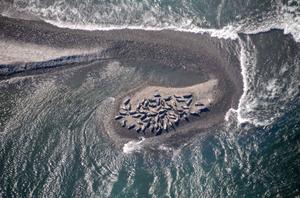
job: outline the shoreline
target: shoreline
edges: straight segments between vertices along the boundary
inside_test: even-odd
[[[171,96],[173,101],[176,100],[173,95],[181,95],[189,93],[193,95],[191,102],[189,105],[190,107],[189,112],[196,112],[197,107],[193,105],[200,102],[206,107],[208,111],[204,113],[199,114],[198,116],[186,114],[188,116],[185,120],[182,118],[178,120],[178,125],[172,127],[168,126],[168,130],[165,131],[165,133],[175,133],[181,130],[186,125],[191,124],[195,125],[195,123],[204,117],[206,117],[206,114],[210,114],[211,109],[213,109],[215,104],[221,100],[223,94],[218,88],[218,82],[215,78],[206,82],[185,87],[178,88],[174,87],[150,86],[145,87],[137,90],[133,90],[129,95],[131,99],[130,102],[132,108],[130,109],[135,109],[138,103],[147,98],[151,98],[156,91],[161,95],[161,100],[165,95]],[[136,119],[127,116],[125,119],[127,121],[126,126],[121,126],[121,122],[119,120],[115,120],[115,123],[112,123],[112,127],[116,129],[116,133],[117,133],[121,136],[133,138],[137,138],[142,136],[147,138],[157,136],[154,132],[150,133],[150,129],[145,128],[145,132],[136,132],[135,129],[128,130],[128,126],[132,123],[136,124]],[[120,111],[125,111],[122,109],[123,103],[121,98],[117,100],[117,104],[120,104],[120,106],[116,105],[115,107],[114,114],[118,115]],[[168,104],[172,104],[172,102],[168,102]],[[110,120],[114,120],[113,116]]]
[[[206,117],[197,123],[205,128],[209,128],[222,123],[226,113],[231,108],[237,108],[241,96],[243,91],[243,83],[241,73],[240,62],[238,54],[240,47],[238,41],[213,38],[208,34],[201,34],[177,32],[169,30],[155,31],[133,30],[90,31],[68,29],[64,28],[59,28],[41,21],[30,21],[0,17],[0,26],[3,31],[0,37],[0,42],[18,43],[13,47],[22,47],[24,43],[30,47],[30,53],[41,50],[50,50],[54,55],[41,60],[52,67],[53,65],[60,68],[74,64],[75,66],[81,63],[84,64],[88,61],[96,62],[102,59],[109,60],[117,60],[126,65],[130,65],[131,63],[140,64],[144,62],[150,62],[175,69],[180,69],[188,73],[199,72],[199,80],[193,84],[201,83],[211,79],[217,79],[220,83],[219,90],[222,90],[223,100],[217,103],[213,111]],[[20,75],[26,75],[26,72],[35,71],[43,72],[44,66],[34,60],[27,62],[18,59],[18,54],[14,54],[12,58],[15,58],[15,64],[7,64],[6,67],[16,67],[16,71],[21,68],[22,70]],[[55,59],[57,54],[66,48],[67,59],[72,62],[62,62],[61,65],[53,64],[49,64],[49,57]],[[120,142],[125,142],[129,139],[119,134],[108,134],[115,141]],[[195,124],[191,124],[181,128],[185,131],[196,131],[200,128]],[[155,82],[143,82],[143,87],[152,86],[175,86],[171,84],[167,85],[155,84]],[[75,64],[69,58],[75,55],[83,56]],[[185,137],[186,133],[180,134],[176,132],[175,139],[178,136]],[[0,71],[4,64],[0,55]],[[116,98],[120,97],[130,90],[124,90],[124,93],[120,93]],[[40,69],[33,68],[32,65],[38,65]],[[45,72],[56,71],[54,69],[45,70]],[[183,86],[179,80],[177,87]],[[168,140],[168,135],[161,139]],[[30,67],[24,67],[27,63]],[[22,53],[20,50],[15,52]]]

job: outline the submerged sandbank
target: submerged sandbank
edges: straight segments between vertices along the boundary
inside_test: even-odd
[[[240,97],[242,93],[242,82],[239,58],[239,46],[237,41],[212,38],[207,34],[200,34],[177,32],[168,30],[158,31],[130,30],[94,31],[73,30],[60,28],[54,26],[40,21],[29,21],[0,17],[1,34],[0,39],[2,43],[12,43],[16,46],[18,46],[18,50],[3,51],[2,57],[9,57],[9,65],[4,59],[0,60],[0,69],[5,77],[7,71],[11,72],[9,78],[14,76],[16,72],[23,72],[22,75],[31,70],[35,72],[38,67],[41,73],[43,68],[59,67],[63,68],[72,64],[72,56],[77,55],[87,57],[87,59],[80,59],[72,66],[85,65],[87,60],[96,65],[98,61],[118,61],[123,65],[134,65],[137,67],[142,64],[147,65],[158,65],[162,68],[167,67],[171,69],[180,69],[186,75],[180,75],[175,79],[165,83],[146,81],[142,79],[140,84],[131,85],[129,78],[127,88],[114,97],[116,100],[109,113],[114,116],[120,101],[129,93],[140,97],[136,91],[145,90],[139,93],[144,94],[151,90],[159,88],[164,93],[163,87],[174,87],[177,91],[181,88],[203,83],[215,79],[218,81],[217,92],[221,99],[216,101],[208,114],[204,116],[196,122],[181,127],[179,131],[184,131],[173,135],[168,134],[160,138],[161,142],[165,140],[170,141],[171,136],[182,139],[189,138],[200,132],[205,131],[209,128],[222,123],[226,112],[231,108],[236,108]],[[132,134],[122,133],[123,129],[117,130],[112,130],[108,129],[104,131],[113,141],[120,142],[125,142],[138,136]],[[25,59],[12,52],[22,53],[22,46],[27,48],[27,52],[34,53],[37,51],[51,50],[50,56],[46,56],[39,60],[37,55],[31,59]],[[48,65],[47,59],[57,58],[60,55],[69,57],[70,63],[68,62],[61,64],[55,62]],[[190,74],[199,73],[197,80],[186,84],[184,79],[188,79]],[[99,118],[99,122],[103,122],[103,119]],[[57,70],[44,70],[48,72]],[[44,60],[42,64],[38,61]],[[114,120],[110,120],[107,122],[114,122]],[[65,54],[61,53],[65,49]]]

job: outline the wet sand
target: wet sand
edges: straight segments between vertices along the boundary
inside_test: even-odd
[[[30,70],[50,68],[59,66],[64,67],[71,66],[73,58],[69,58],[67,63],[61,64],[48,64],[48,60],[62,57],[79,56],[88,57],[80,60],[82,64],[97,60],[117,60],[126,65],[129,62],[155,62],[170,68],[180,68],[188,72],[199,72],[199,83],[214,79],[218,79],[218,84],[217,88],[220,99],[213,106],[212,110],[196,122],[182,126],[176,133],[171,134],[167,134],[162,139],[166,140],[171,136],[182,139],[190,137],[194,134],[205,131],[210,131],[207,129],[223,123],[226,112],[231,108],[236,108],[240,97],[242,93],[242,82],[239,58],[239,48],[237,41],[212,38],[207,34],[200,34],[177,32],[168,30],[158,31],[130,30],[95,31],[72,30],[65,28],[58,28],[49,24],[39,21],[29,21],[0,17],[0,44],[5,47],[6,44],[12,50],[6,51],[2,49],[0,59],[0,78],[11,78],[21,72],[23,76]],[[168,85],[163,85],[153,82],[142,82],[138,85],[116,96],[116,101],[111,113],[114,117],[116,108],[120,106],[120,102],[128,93],[135,94],[134,92],[143,89],[147,90],[151,86],[166,87],[171,87],[173,82]],[[116,126],[116,122],[112,120],[110,125],[114,127],[115,131],[110,131],[108,135],[114,139],[119,137],[121,141],[127,142],[130,139],[139,137],[132,133],[129,135],[122,132],[122,129]],[[44,57],[34,56],[31,58],[24,58],[22,47],[26,47],[29,54],[35,54],[42,51],[46,54]],[[40,61],[43,61],[47,63],[37,64]],[[184,87],[182,84],[175,87]]]

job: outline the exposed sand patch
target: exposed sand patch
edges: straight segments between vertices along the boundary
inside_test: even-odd
[[[43,45],[40,45],[28,43],[24,43],[12,41],[4,40],[0,40],[0,64],[12,64],[19,63],[34,62],[38,62],[45,61],[62,57],[67,56],[91,54],[99,53],[103,50],[100,48],[87,48],[83,49],[77,48],[60,48]]]
[[[206,82],[189,86],[177,88],[173,87],[150,86],[135,90],[130,93],[130,101],[128,96],[119,99],[119,101],[116,113],[115,122],[116,130],[121,132],[123,134],[127,132],[135,136],[141,136],[149,137],[163,134],[164,133],[174,133],[176,129],[184,125],[192,124],[195,121],[203,119],[203,114],[209,114],[210,109],[218,102],[222,95],[218,87],[218,79],[213,79]],[[119,121],[121,125],[117,125]]]
[[[148,98],[152,98],[154,93],[157,91],[163,96],[174,95],[184,95],[190,93],[192,93],[193,97],[193,102],[192,100],[191,107],[192,105],[193,107],[196,102],[200,102],[207,106],[211,106],[211,104],[215,103],[215,102],[217,98],[217,89],[218,81],[217,79],[213,79],[203,83],[194,85],[192,86],[177,88],[171,87],[149,86],[142,90],[140,90],[133,95],[131,97],[131,105],[136,106],[138,102],[142,101],[144,99]]]
[[[132,30],[94,31],[72,30],[65,28],[59,28],[41,21],[29,21],[4,17],[0,17],[0,24],[1,28],[0,41],[6,45],[1,45],[0,59],[13,63],[20,61],[31,62],[42,61],[46,59],[54,59],[63,56],[69,56],[68,52],[72,55],[76,55],[78,50],[80,55],[94,49],[105,49],[101,54],[100,58],[103,57],[115,60],[121,63],[138,63],[151,62],[174,69],[182,68],[190,72],[196,71],[200,73],[199,80],[194,80],[189,84],[203,82],[204,80],[213,79],[218,79],[218,84],[215,88],[209,89],[205,86],[198,90],[202,90],[199,98],[203,103],[207,104],[208,99],[212,99],[209,113],[205,113],[188,123],[183,122],[175,131],[159,136],[159,138],[146,138],[143,144],[149,143],[158,144],[165,143],[179,145],[197,134],[204,132],[211,132],[213,128],[223,123],[226,112],[231,108],[237,108],[239,99],[242,93],[242,83],[239,56],[232,55],[239,51],[240,47],[237,40],[226,40],[214,38],[207,34],[200,34],[176,32],[170,30],[156,31]],[[113,119],[119,110],[120,103],[125,96],[129,93],[133,98],[133,104],[135,97],[143,97],[143,95],[152,92],[147,85],[161,85],[165,86],[173,83],[153,81],[141,81],[129,87],[125,86],[123,91],[113,97],[117,100],[109,105],[110,110],[105,114],[110,118],[103,120],[101,116],[98,124],[105,126],[102,132],[110,137],[110,139],[118,145],[122,145],[130,140],[140,137],[134,132],[121,127],[120,124]],[[3,68],[3,74],[16,74],[15,76],[10,75],[9,79],[19,75],[18,72],[29,71],[44,68],[38,64],[19,65],[17,64]],[[185,83],[176,82],[179,80],[174,78],[175,86],[181,87],[176,92],[180,90]],[[72,66],[77,66],[85,63],[72,65],[62,64],[62,69]],[[161,87],[161,94],[165,94],[164,89],[171,90],[174,88]],[[6,42],[11,42],[13,46],[8,46]],[[46,69],[39,72],[48,72],[51,70]],[[210,90],[215,94],[210,96]],[[57,70],[55,66],[51,71]],[[47,49],[51,56],[47,55]],[[152,90],[158,89],[152,86]],[[51,53],[52,50],[59,51]],[[28,75],[27,72],[21,75]],[[38,51],[38,55],[33,54]],[[24,50],[24,47],[30,51]]]

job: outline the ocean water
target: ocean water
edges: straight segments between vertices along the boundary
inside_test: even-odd
[[[184,1],[140,0],[104,1],[98,0],[56,0],[52,1],[32,0],[11,2],[1,1],[1,15],[28,19],[37,18],[58,26],[84,30],[137,29],[155,30],[168,29],[198,33],[208,33],[213,37],[237,40],[240,52],[230,54],[240,59],[243,81],[243,93],[237,109],[230,109],[226,114],[224,126],[194,137],[192,141],[175,148],[164,145],[159,146],[155,152],[147,150],[143,145],[143,140],[129,142],[118,149],[108,140],[103,122],[106,118],[107,109],[114,101],[115,96],[123,89],[144,80],[168,83],[172,77],[181,76],[182,70],[169,70],[153,64],[147,71],[136,65],[125,65],[120,62],[100,62],[101,68],[91,64],[83,65],[45,74],[22,76],[0,81],[0,197],[295,197],[300,196],[300,21],[300,1],[228,1],[182,0]],[[197,74],[183,74],[190,77],[181,79],[187,84],[198,80]]]

